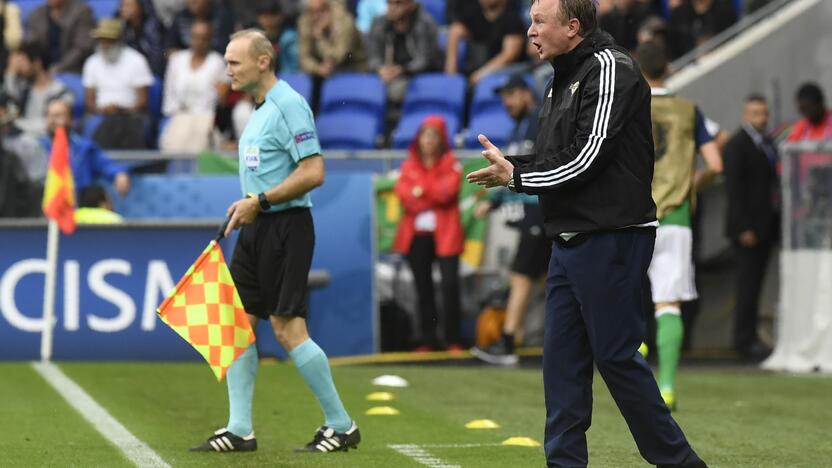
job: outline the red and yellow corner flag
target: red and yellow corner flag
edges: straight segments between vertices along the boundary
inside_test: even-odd
[[[75,205],[75,189],[73,176],[69,161],[69,145],[66,130],[60,126],[55,132],[49,162],[42,204],[43,213],[50,219],[55,221],[64,234],[70,234],[75,231],[76,225],[74,217]]]
[[[162,320],[188,342],[205,358],[220,382],[231,365],[256,339],[238,293],[235,287],[218,242],[212,241],[180,280],[173,291],[163,302],[156,311]]]

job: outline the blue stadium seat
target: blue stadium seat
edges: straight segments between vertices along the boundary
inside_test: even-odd
[[[24,26],[25,26],[27,20],[30,13],[39,6],[46,3],[41,0],[15,0],[17,1],[8,2],[15,4],[19,7],[21,15],[21,20]]]
[[[98,127],[100,126],[104,118],[102,114],[95,113],[87,115],[83,123],[83,130],[82,132],[83,136],[89,139],[93,139],[93,136]]]
[[[360,114],[340,111],[342,112],[329,113],[320,115],[317,120],[317,126],[318,136],[322,147],[328,149],[374,149],[380,117],[367,114]]]
[[[296,91],[304,97],[309,105],[312,106],[312,81],[309,75],[300,72],[298,73],[280,73],[279,78],[285,81]]]
[[[461,119],[464,109],[466,81],[462,75],[448,75],[440,73],[415,75],[410,81],[403,103],[403,113],[427,112],[450,113]]]
[[[487,76],[480,80],[475,87],[471,102],[470,116],[490,112],[499,109],[503,109],[502,103],[499,95],[495,94],[495,89],[504,84],[509,79],[510,73],[498,72]],[[534,90],[536,85],[532,76],[527,74],[525,77],[531,89]]]
[[[419,0],[419,2],[432,17],[433,17],[437,24],[441,26],[447,24],[446,17],[446,0]]]
[[[83,117],[85,109],[85,91],[82,82],[82,78],[80,74],[70,73],[59,73],[54,77],[64,84],[73,94],[73,107],[72,109],[73,119],[77,121]]]
[[[97,21],[106,18],[111,18],[115,16],[119,7],[119,0],[86,0],[86,3],[90,6]]]
[[[457,48],[458,52],[457,66],[459,71],[464,70],[467,53],[467,42],[462,39],[459,43]],[[443,28],[439,31],[438,40],[438,44],[444,58],[446,52],[448,39],[448,33],[447,28]]]
[[[404,114],[402,117],[392,135],[393,143],[393,148],[400,149],[406,148],[410,145],[414,138],[425,117],[433,114],[418,112],[420,113]],[[450,144],[454,147],[454,137],[459,132],[460,126],[459,120],[457,116],[453,114],[449,114],[437,113],[445,118]]]
[[[154,76],[154,81],[149,88],[148,93],[148,110],[151,118],[155,123],[161,118],[162,112],[163,90],[164,86],[162,77],[158,76]]]
[[[385,87],[381,79],[376,74],[346,73],[341,73],[332,76],[323,82],[319,105],[320,113],[345,112],[349,111],[359,114],[369,114],[381,118],[384,114],[386,102],[386,94]]]
[[[468,131],[465,140],[465,148],[474,149],[481,149],[481,145],[478,140],[478,134],[484,134],[495,145],[500,148],[506,146],[512,130],[516,124],[514,120],[503,110],[474,115],[469,122]]]

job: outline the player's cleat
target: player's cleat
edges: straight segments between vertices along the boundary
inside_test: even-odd
[[[642,343],[638,349],[638,352],[645,358],[647,358],[649,351],[648,347],[646,343],[642,342]]]
[[[485,348],[481,348],[477,346],[471,347],[471,352],[474,356],[483,361],[490,364],[508,366],[516,365],[518,363],[519,359],[512,349],[501,339]]]
[[[230,432],[225,428],[221,428],[215,432],[215,434],[209,438],[202,444],[188,449],[193,452],[248,452],[257,450],[257,443],[253,432],[245,437],[240,437]]]
[[[353,420],[352,426],[345,433],[338,433],[333,429],[326,426],[322,426],[317,429],[312,441],[301,448],[295,449],[295,452],[323,453],[339,451],[347,451],[351,448],[356,450],[361,439],[359,428]]]
[[[670,411],[676,411],[676,403],[674,391],[670,390],[663,390],[660,391],[662,399]]]

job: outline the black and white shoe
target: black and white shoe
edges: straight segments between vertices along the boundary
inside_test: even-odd
[[[360,431],[354,420],[349,430],[343,433],[338,433],[333,429],[326,426],[322,426],[317,429],[312,441],[307,444],[303,447],[295,450],[297,452],[302,452],[323,453],[339,451],[347,451],[351,448],[356,450],[361,439]]]
[[[221,428],[215,432],[215,434],[206,440],[203,444],[190,448],[189,451],[196,452],[248,452],[257,450],[257,443],[253,432],[245,437],[240,437],[230,432],[225,428]]]
[[[517,364],[519,360],[518,356],[510,346],[506,344],[504,340],[498,340],[498,341],[485,348],[475,347],[471,348],[471,353],[477,358],[489,364],[505,366],[512,366]]]

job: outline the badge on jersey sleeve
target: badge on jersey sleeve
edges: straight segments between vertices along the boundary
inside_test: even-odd
[[[260,164],[260,151],[259,147],[253,146],[246,146],[244,149],[244,159],[246,167],[250,170],[254,171],[258,169]]]

